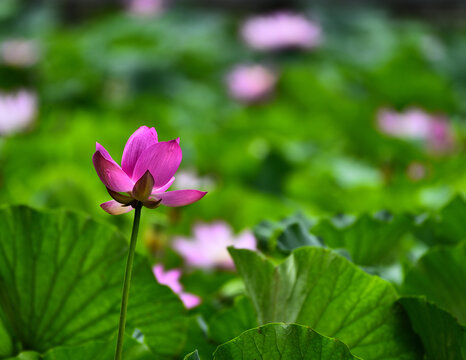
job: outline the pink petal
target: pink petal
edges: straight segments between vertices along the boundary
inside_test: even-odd
[[[131,135],[126,144],[123,152],[122,161],[122,168],[126,173],[130,177],[132,177],[134,168],[138,159],[145,149],[158,142],[157,134],[155,128],[149,128],[146,126],[142,126]]]
[[[201,298],[195,295],[188,293],[182,293],[178,295],[187,309],[190,309],[197,306],[201,303]]]
[[[181,162],[182,156],[181,148],[175,139],[168,142],[160,142],[149,147],[143,151],[136,163],[132,177],[135,179],[139,179],[148,169],[154,178],[154,188],[161,187],[169,182],[177,170]]]
[[[101,151],[96,151],[93,156],[93,163],[97,173],[102,182],[106,185],[105,186],[111,190],[118,192],[127,192],[131,191],[134,185],[132,181],[126,174],[113,160],[109,160],[106,156],[110,156],[105,151],[103,155]]]
[[[96,142],[96,151],[100,152],[103,157],[107,160],[112,162],[118,165],[119,166],[113,159],[106,149],[100,144]]]
[[[124,206],[116,201],[115,200],[111,200],[100,205],[101,206],[103,210],[112,215],[120,215],[131,211],[134,209],[130,206]]]
[[[182,292],[182,286],[180,282],[181,273],[181,269],[174,269],[166,271],[162,265],[158,264],[153,267],[153,272],[155,276],[157,281],[159,284],[168,286],[172,291],[178,294]]]
[[[172,207],[176,207],[188,205],[195,202],[199,200],[207,194],[207,192],[203,192],[198,190],[177,190],[161,193],[156,194],[153,196],[157,199],[162,199],[161,203],[166,206]]]
[[[154,194],[164,192],[167,190],[168,190],[175,180],[175,177],[172,177],[169,182],[168,182],[164,185],[162,187],[156,188],[153,189],[152,194]]]

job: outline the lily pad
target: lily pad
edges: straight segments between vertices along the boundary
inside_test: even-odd
[[[418,225],[415,232],[416,236],[429,245],[444,244],[456,244],[466,239],[466,228],[464,225],[464,220],[466,217],[466,201],[463,197],[458,195],[454,198],[437,213],[431,214]]]
[[[60,347],[48,351],[42,359],[45,360],[81,360],[85,359],[100,360],[113,360],[115,355],[116,343],[116,338],[114,341],[106,342],[94,342],[83,345],[71,347]],[[126,336],[124,344],[123,355],[123,359],[128,360],[153,360],[156,358],[154,354],[150,352],[148,348],[134,339],[128,336]]]
[[[379,277],[369,275],[344,258],[326,249],[314,247],[304,247],[296,250],[282,263],[277,266],[260,254],[248,250],[228,248],[244,281],[258,316],[259,324],[277,322],[296,323],[309,326],[323,335],[337,338],[347,344],[353,354],[370,360],[387,359],[419,359],[421,351],[418,341],[400,307],[395,303],[398,297],[392,285]]]
[[[406,297],[399,300],[407,312],[411,321],[414,330],[420,337],[423,343],[426,353],[427,359],[432,360],[454,360],[463,358],[462,351],[466,354],[466,327],[459,325],[456,319],[447,312],[443,310],[434,304],[421,297]]]
[[[425,295],[428,300],[444,308],[457,318],[461,324],[466,325],[466,240],[455,247],[439,247],[429,250],[406,275],[402,288],[402,292],[407,295]]]
[[[402,236],[408,231],[413,223],[412,219],[407,215],[400,215],[372,216],[365,214],[348,223],[339,219],[331,220],[327,219],[322,221],[312,228],[312,233],[323,239],[325,245],[331,248],[343,248],[347,250],[356,264],[366,266],[377,265],[391,261]]]
[[[307,360],[314,359],[337,360],[346,360],[359,359],[353,356],[346,345],[336,339],[329,338],[318,333],[307,327],[294,324],[269,324],[264,326],[249,330],[245,332],[236,338],[219,347],[214,354],[214,360],[253,360],[257,359],[278,360]]]
[[[213,340],[220,344],[228,341],[240,335],[244,331],[258,326],[257,319],[254,308],[249,299],[243,296],[236,299],[233,307],[225,310],[215,315],[209,322],[209,337]]]
[[[121,297],[122,282],[127,252],[127,242],[113,227],[95,222],[88,217],[65,211],[49,212],[40,212],[24,206],[0,209],[0,316],[15,345],[10,356],[26,349],[44,353],[48,350],[63,345],[72,346],[100,340],[107,341],[113,337],[117,329]],[[176,295],[167,288],[156,282],[149,266],[143,257],[136,255],[128,312],[127,334],[137,329],[143,333],[145,343],[159,356],[173,356],[180,350],[184,340],[185,321],[182,304]]]

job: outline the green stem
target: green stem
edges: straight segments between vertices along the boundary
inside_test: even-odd
[[[115,360],[121,360],[122,356],[124,337],[125,330],[127,309],[129,294],[133,263],[135,251],[140,220],[140,216],[142,207],[142,203],[138,202],[135,208],[135,213],[130,244],[125,273],[123,288],[121,307],[119,325],[117,344],[115,355]]]

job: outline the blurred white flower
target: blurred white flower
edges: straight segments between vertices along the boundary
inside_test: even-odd
[[[37,44],[33,40],[17,39],[12,39],[3,42],[0,46],[0,54],[2,61],[6,64],[11,66],[24,67],[28,67],[34,65],[38,61],[39,57],[39,53]]]
[[[156,15],[160,13],[164,10],[165,6],[165,0],[129,0],[128,6],[127,8],[129,13],[139,16],[152,16]]]
[[[322,30],[319,25],[311,21],[302,15],[289,12],[277,12],[267,15],[252,17],[245,22],[241,30],[242,37],[249,46],[258,50],[278,50],[292,48],[310,49],[320,44],[322,40]]]
[[[227,77],[227,83],[229,92],[232,97],[242,102],[249,103],[256,102],[265,99],[273,92],[277,79],[276,73],[267,67],[260,65],[239,65],[230,72]]]
[[[211,177],[205,176],[200,176],[193,170],[179,170],[176,176],[176,180],[173,186],[176,189],[184,189],[201,188],[207,191],[211,191],[215,186],[214,181]]]
[[[232,246],[239,248],[254,250],[256,249],[256,242],[255,238],[251,232],[246,230],[235,237],[231,228],[227,223],[219,221],[210,224],[200,223],[195,225],[193,229],[194,235],[194,239],[189,239],[182,237],[175,238],[173,245],[175,250],[182,255],[188,265],[197,268],[203,268],[208,269],[215,268],[234,269],[234,264],[228,252],[227,247]]]
[[[0,135],[6,135],[18,132],[27,128],[35,119],[37,112],[37,99],[36,95],[26,90],[21,90],[16,93],[4,94],[0,93]]]

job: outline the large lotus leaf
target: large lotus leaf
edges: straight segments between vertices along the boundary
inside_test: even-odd
[[[188,328],[187,332],[186,341],[184,345],[183,349],[181,353],[184,354],[188,353],[192,351],[192,349],[196,349],[200,357],[205,357],[210,358],[215,350],[219,343],[217,343],[208,338],[206,321],[203,316],[199,314],[195,314],[189,318]],[[209,311],[210,308],[206,309],[207,304],[205,304],[198,309],[201,311]]]
[[[456,244],[466,239],[466,226],[464,226],[464,220],[466,217],[466,200],[461,196],[457,196],[445,206],[437,213],[432,214],[423,221],[417,228],[415,234],[421,239],[429,245],[442,244]]]
[[[82,360],[86,359],[99,360],[113,360],[115,356],[116,342],[116,338],[112,341],[104,342],[93,342],[78,346],[56,348],[49,351],[43,356],[43,360]],[[128,360],[154,360],[156,357],[147,347],[139,343],[134,339],[128,336],[127,335],[124,342],[123,355],[123,359]]]
[[[462,358],[462,350],[466,351],[466,327],[459,325],[456,319],[447,312],[441,309],[434,304],[421,297],[406,297],[399,300],[407,312],[412,324],[414,330],[420,337],[423,343],[426,353],[427,359],[432,360],[454,360]]]
[[[353,354],[370,360],[387,359],[419,359],[419,344],[399,306],[395,303],[398,297],[391,284],[378,277],[369,275],[344,258],[326,249],[314,247],[304,247],[296,250],[282,263],[277,266],[259,254],[248,250],[228,248],[244,281],[258,316],[259,323],[283,322],[307,325],[324,335],[337,338],[347,344]]]
[[[75,346],[67,346],[55,348],[48,351],[45,355],[41,356],[36,352],[23,352],[14,358],[6,359],[10,360],[84,360],[90,359],[95,360],[113,360],[115,355],[116,343],[116,338],[111,341],[104,342],[100,341],[91,342],[86,344]],[[154,360],[156,357],[145,345],[138,342],[133,338],[127,335],[124,342],[123,355],[124,360]]]
[[[257,359],[278,360],[310,360],[314,359],[337,360],[342,360],[359,359],[353,356],[345,344],[336,339],[329,338],[318,333],[307,327],[294,324],[269,324],[264,326],[246,331],[236,338],[220,346],[214,354],[214,360],[253,360]]]
[[[323,220],[319,224],[312,228],[312,233],[322,238],[327,246],[333,248],[345,248],[349,253],[356,264],[368,266],[377,265],[391,260],[403,234],[407,232],[412,224],[412,220],[408,215],[382,216],[375,217],[365,214],[351,222],[342,224],[334,220]]]
[[[244,331],[258,326],[257,319],[254,308],[248,298],[244,297],[241,297],[236,299],[233,307],[225,310],[213,316],[209,323],[209,337],[213,340],[220,344],[228,341],[240,335]]]
[[[0,318],[0,358],[11,355],[13,352],[14,346],[10,335],[4,325]]]
[[[19,354],[15,357],[6,359],[7,360],[40,360],[41,358],[39,353],[32,351],[26,351]]]
[[[41,212],[22,206],[0,209],[0,318],[17,345],[15,352],[26,349],[43,353],[52,348],[63,345],[77,345],[100,339],[107,340],[116,332],[118,322],[123,274],[127,253],[127,242],[112,227],[94,222],[90,218],[69,212]],[[146,344],[159,356],[172,355],[181,349],[184,339],[185,322],[181,302],[168,288],[157,284],[148,265],[143,257],[136,255],[129,305],[127,331],[130,335],[136,327],[143,333]]]
[[[411,271],[406,276],[402,289],[403,293],[409,295],[425,295],[427,299],[446,309],[459,320],[461,324],[466,324],[466,241],[454,247],[440,247],[431,249],[422,257]]]

